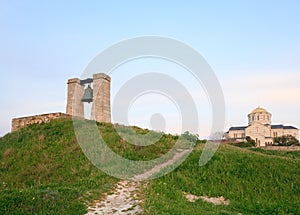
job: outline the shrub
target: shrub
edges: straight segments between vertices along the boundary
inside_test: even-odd
[[[255,141],[248,136],[246,136],[246,142],[230,143],[232,145],[244,148],[256,146],[256,145]]]
[[[256,142],[249,136],[246,136],[246,139],[247,143],[251,145],[252,146],[256,146]]]
[[[252,147],[253,145],[251,143],[247,142],[239,142],[237,143],[229,143],[232,145],[237,146],[243,148]]]
[[[294,136],[290,135],[284,135],[280,137],[277,137],[273,138],[274,143],[277,143],[279,147],[280,146],[285,146],[298,145],[299,143],[298,141]]]
[[[195,142],[198,140],[198,136],[194,134],[189,133],[189,131],[185,131],[181,136],[185,139],[193,143],[197,143]]]

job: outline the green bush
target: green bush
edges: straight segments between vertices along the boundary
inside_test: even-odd
[[[247,143],[251,145],[252,146],[256,146],[256,142],[249,136],[246,136],[246,139]]]
[[[251,143],[247,142],[239,142],[237,143],[230,143],[230,145],[231,145],[243,148],[253,147],[253,145]]]
[[[257,145],[256,144],[255,141],[248,136],[246,136],[246,142],[230,143],[230,145],[231,145],[243,148],[253,147]]]
[[[294,136],[290,135],[284,135],[284,136],[272,138],[275,145],[277,142],[278,146],[284,146],[299,145],[299,142]]]
[[[196,143],[198,139],[198,136],[193,134],[189,133],[189,131],[185,131],[181,136],[185,139],[193,143]]]

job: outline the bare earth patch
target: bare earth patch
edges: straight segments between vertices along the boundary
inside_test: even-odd
[[[88,206],[88,211],[87,215],[106,214],[129,215],[138,214],[142,213],[142,209],[139,205],[141,202],[137,195],[138,195],[137,191],[139,190],[140,184],[136,182],[124,180],[117,183],[116,189],[110,194],[106,195],[104,199],[100,200],[95,200],[92,205]]]
[[[191,202],[195,202],[196,200],[201,199],[206,202],[211,203],[215,205],[229,205],[230,203],[230,202],[227,198],[227,201],[223,196],[217,197],[198,196],[191,194],[190,194],[183,192],[183,193],[187,200]]]

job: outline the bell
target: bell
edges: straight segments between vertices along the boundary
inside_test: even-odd
[[[93,91],[91,87],[90,86],[89,84],[88,87],[85,89],[83,97],[81,100],[83,102],[89,102],[87,103],[93,102]]]

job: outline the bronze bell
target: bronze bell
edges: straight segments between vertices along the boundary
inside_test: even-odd
[[[83,102],[89,102],[87,103],[93,102],[93,90],[90,86],[89,84],[88,87],[85,89],[83,97],[81,100]]]

